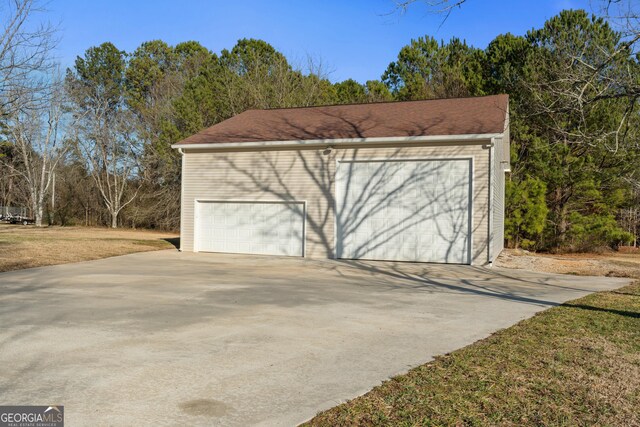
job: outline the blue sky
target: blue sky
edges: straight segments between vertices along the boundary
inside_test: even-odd
[[[589,8],[589,0],[470,0],[460,9],[455,11],[441,27],[442,17],[427,13],[424,5],[417,2],[404,14],[388,14],[394,10],[394,0],[209,0],[52,0],[48,5],[48,19],[60,25],[61,39],[57,55],[63,66],[71,66],[75,58],[91,46],[110,41],[123,50],[131,52],[143,41],[161,39],[171,44],[194,39],[215,52],[232,47],[239,38],[260,38],[270,43],[296,64],[305,64],[307,55],[320,59],[330,72],[331,81],[340,81],[351,77],[361,82],[379,78],[389,63],[395,59],[399,50],[413,38],[429,35],[446,40],[455,35],[478,47],[485,47],[496,35],[507,32],[523,34],[529,29],[541,26],[546,20],[565,8]]]

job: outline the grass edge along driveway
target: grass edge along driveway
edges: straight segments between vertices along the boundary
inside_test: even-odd
[[[640,426],[640,344],[640,280],[614,291],[596,293],[545,311],[469,346],[437,358],[433,361],[387,381],[364,395],[319,414],[304,425],[313,426],[362,425],[601,425]]]

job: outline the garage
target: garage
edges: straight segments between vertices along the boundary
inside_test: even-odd
[[[196,210],[196,251],[295,256],[304,256],[304,202],[291,202],[271,201],[267,202],[247,201],[222,201],[198,200]]]
[[[470,264],[471,232],[470,228],[472,167],[470,159],[426,159],[422,160],[347,161],[338,163],[336,181],[338,258]]]
[[[476,265],[491,265],[503,248],[504,224],[505,175],[510,169],[509,100],[506,94],[479,97],[247,110],[174,144],[182,158],[181,251],[191,251],[300,256],[314,258],[419,262]]]

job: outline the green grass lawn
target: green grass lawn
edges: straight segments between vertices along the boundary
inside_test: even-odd
[[[365,395],[321,413],[307,424],[315,426],[360,425],[392,425],[396,426],[431,425],[461,426],[492,425],[518,426],[525,425],[561,426],[590,425],[640,426],[640,281],[616,291],[597,293],[548,310],[465,348],[444,356],[383,383]]]

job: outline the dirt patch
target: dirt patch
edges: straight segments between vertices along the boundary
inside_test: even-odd
[[[640,278],[640,252],[631,251],[600,254],[567,254],[561,255],[539,254],[519,250],[505,249],[494,264],[499,267],[530,270],[544,272],[579,275]]]
[[[222,402],[210,399],[198,399],[181,403],[180,406],[181,410],[191,415],[211,417],[220,417],[225,415],[230,410],[229,406]]]
[[[38,228],[31,226],[11,225],[1,224],[0,229],[0,272],[43,266],[91,260],[137,252],[176,248],[177,236],[171,233],[142,230],[72,227],[46,227]]]

